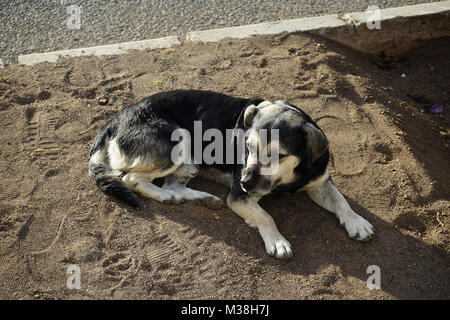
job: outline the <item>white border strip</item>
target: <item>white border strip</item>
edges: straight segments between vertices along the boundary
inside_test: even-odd
[[[171,36],[169,37],[131,42],[122,43],[75,49],[65,50],[43,53],[20,55],[18,59],[19,64],[28,65],[33,65],[42,62],[51,62],[53,63],[57,61],[59,57],[72,57],[94,55],[100,56],[101,55],[116,55],[125,53],[130,50],[135,50],[156,49],[173,47],[181,44],[177,36]]]
[[[281,21],[257,24],[218,29],[202,31],[191,32],[187,34],[186,39],[197,42],[215,42],[227,38],[244,38],[255,35],[268,35],[279,34],[285,32],[291,33],[294,32],[304,32],[321,29],[322,28],[333,28],[347,25],[344,20],[339,19],[338,15],[329,15],[324,16],[305,18]]]
[[[441,13],[450,10],[450,1],[446,1],[436,2],[413,5],[400,7],[381,9],[381,21],[385,21],[394,19],[399,18],[409,18]],[[372,13],[364,12],[354,12],[349,14],[355,20],[361,22],[366,22],[369,17]]]

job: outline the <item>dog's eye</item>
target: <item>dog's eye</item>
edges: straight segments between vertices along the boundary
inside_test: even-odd
[[[279,154],[279,160],[281,160],[287,157],[287,155],[285,154]]]

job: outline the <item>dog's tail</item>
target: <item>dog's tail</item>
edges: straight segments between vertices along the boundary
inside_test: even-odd
[[[104,193],[113,197],[135,208],[140,206],[138,201],[133,191],[132,191],[126,187],[119,176],[114,174],[112,169],[109,165],[107,159],[107,143],[111,136],[111,130],[108,128],[103,128],[98,134],[90,151],[89,170],[89,176],[94,180],[97,185]]]

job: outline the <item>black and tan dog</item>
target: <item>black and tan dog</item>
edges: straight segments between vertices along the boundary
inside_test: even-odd
[[[275,190],[294,192],[305,190],[316,203],[335,214],[351,238],[362,241],[371,239],[374,233],[372,225],[353,211],[333,183],[327,170],[329,156],[328,141],[324,133],[310,117],[298,108],[283,101],[272,102],[261,99],[244,99],[206,91],[180,90],[155,94],[127,108],[100,130],[90,151],[89,173],[102,191],[117,198],[134,207],[139,207],[136,193],[161,202],[178,203],[188,200],[201,200],[211,207],[220,206],[222,199],[208,193],[191,189],[186,186],[190,179],[202,172],[209,169],[207,176],[228,185],[231,189],[226,201],[229,207],[251,226],[257,228],[264,242],[267,254],[279,258],[287,258],[293,256],[290,244],[279,232],[272,218],[258,203],[261,197]],[[173,132],[181,129],[192,135],[198,134],[196,124],[201,123],[201,134],[211,129],[227,137],[227,130],[241,130],[244,134],[245,149],[242,163],[233,152],[232,161],[216,161],[208,164],[198,159],[188,162],[173,162],[173,151],[179,144],[173,138]],[[278,153],[276,170],[267,175],[262,173],[269,165],[260,161],[260,151],[267,154],[274,150]],[[236,139],[224,139],[222,152],[225,158],[229,159],[230,150],[237,151]],[[270,134],[265,144],[260,133],[262,129],[275,130],[278,134],[276,141]],[[204,140],[195,146],[191,144],[192,154],[205,151],[207,144]],[[161,187],[152,182],[159,177],[165,181]]]

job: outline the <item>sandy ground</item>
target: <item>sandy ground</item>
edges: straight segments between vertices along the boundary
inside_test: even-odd
[[[245,40],[227,40],[208,45],[185,44],[177,48],[102,58],[92,57],[60,60],[57,64],[44,63],[34,67],[10,66],[0,71],[10,81],[0,83],[0,265],[0,299],[53,299],[160,299],[203,298],[221,299],[449,299],[449,212],[449,137],[450,39],[441,39],[409,53],[401,59],[385,60],[364,56],[332,42],[306,35],[283,35],[274,37],[256,37]],[[238,96],[287,100],[299,106],[317,120],[329,138],[333,155],[329,168],[335,182],[355,210],[373,224],[378,236],[370,243],[359,243],[349,239],[335,217],[319,207],[303,193],[263,199],[262,205],[275,219],[281,232],[293,245],[294,257],[288,261],[279,261],[266,255],[260,236],[229,209],[213,210],[190,203],[179,205],[163,205],[149,199],[141,199],[142,209],[135,211],[112,200],[99,191],[87,174],[88,152],[97,130],[124,107],[150,94],[177,88],[208,89]],[[74,263],[81,269],[81,289],[72,291],[66,287],[67,267]],[[366,287],[367,267],[375,264],[381,268],[381,290],[371,290]],[[225,198],[228,190],[208,181],[195,180],[190,185]],[[406,94],[444,104],[444,114],[431,114],[423,108],[428,104],[409,99]]]

